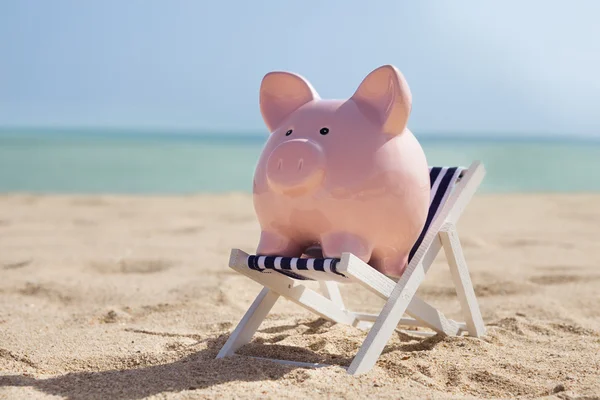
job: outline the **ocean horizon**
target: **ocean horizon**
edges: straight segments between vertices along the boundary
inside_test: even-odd
[[[264,132],[207,131],[174,129],[67,128],[48,127],[20,128],[0,128],[0,193],[106,194],[167,195],[202,193],[251,192],[254,169],[268,134]],[[488,171],[480,192],[494,193],[571,192],[600,192],[600,140],[591,137],[540,135],[525,135],[425,134],[414,132],[423,147],[430,165],[453,166],[467,166],[476,160],[482,161]]]

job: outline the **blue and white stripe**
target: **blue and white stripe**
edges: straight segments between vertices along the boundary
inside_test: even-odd
[[[311,271],[330,272],[346,278],[346,276],[338,272],[336,267],[340,259],[308,258],[285,257],[273,256],[262,256],[250,255],[247,260],[247,264],[250,269],[262,272],[266,270],[273,270],[295,278],[304,280],[309,279],[295,273],[294,271]]]
[[[437,216],[441,208],[457,182],[459,178],[466,170],[466,168],[456,167],[430,167],[430,179],[431,191],[430,204],[427,218],[425,224],[419,237],[413,246],[409,255],[409,262],[417,251],[423,240],[432,222]]]

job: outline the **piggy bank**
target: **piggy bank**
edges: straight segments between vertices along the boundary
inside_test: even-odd
[[[256,254],[301,258],[308,248],[320,247],[324,258],[339,258],[343,252],[350,252],[377,270],[389,276],[400,276],[407,266],[408,255],[426,221],[430,197],[430,188],[428,164],[421,146],[407,126],[412,100],[410,89],[402,74],[394,66],[386,65],[374,70],[365,77],[351,97],[345,100],[326,100],[321,98],[309,82],[300,75],[287,72],[270,72],[263,77],[260,89],[260,111],[270,134],[256,166],[253,184],[254,207],[262,231]]]

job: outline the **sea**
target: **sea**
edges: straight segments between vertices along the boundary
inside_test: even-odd
[[[176,195],[202,193],[251,192],[254,169],[267,137],[266,133],[253,134],[230,132],[184,132],[95,129],[20,128],[16,129],[0,129],[0,193],[112,194],[155,195]],[[479,192],[496,193],[509,193],[600,192],[600,140],[585,139],[490,136],[431,135],[415,133],[423,147],[430,165],[445,166],[468,166],[475,160],[481,160],[488,171]]]

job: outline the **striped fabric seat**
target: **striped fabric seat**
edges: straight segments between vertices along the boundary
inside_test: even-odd
[[[346,277],[335,269],[340,260],[329,258],[300,258],[269,256],[262,256],[250,255],[247,260],[247,266],[251,269],[262,272],[266,272],[275,271],[299,280],[313,280],[300,274],[303,271],[319,271],[325,273],[332,273],[342,277]],[[409,263],[412,258],[420,246],[427,231],[439,212],[442,206],[458,181],[466,169],[461,167],[429,167],[431,191],[430,205],[427,218],[423,229],[419,237],[413,246],[409,255]]]
[[[257,271],[274,270],[296,279],[305,280],[311,280],[292,271],[319,271],[329,273],[333,273],[345,278],[345,275],[337,271],[336,267],[340,260],[339,259],[311,258],[298,258],[269,256],[262,256],[250,255],[247,262],[249,268]]]

